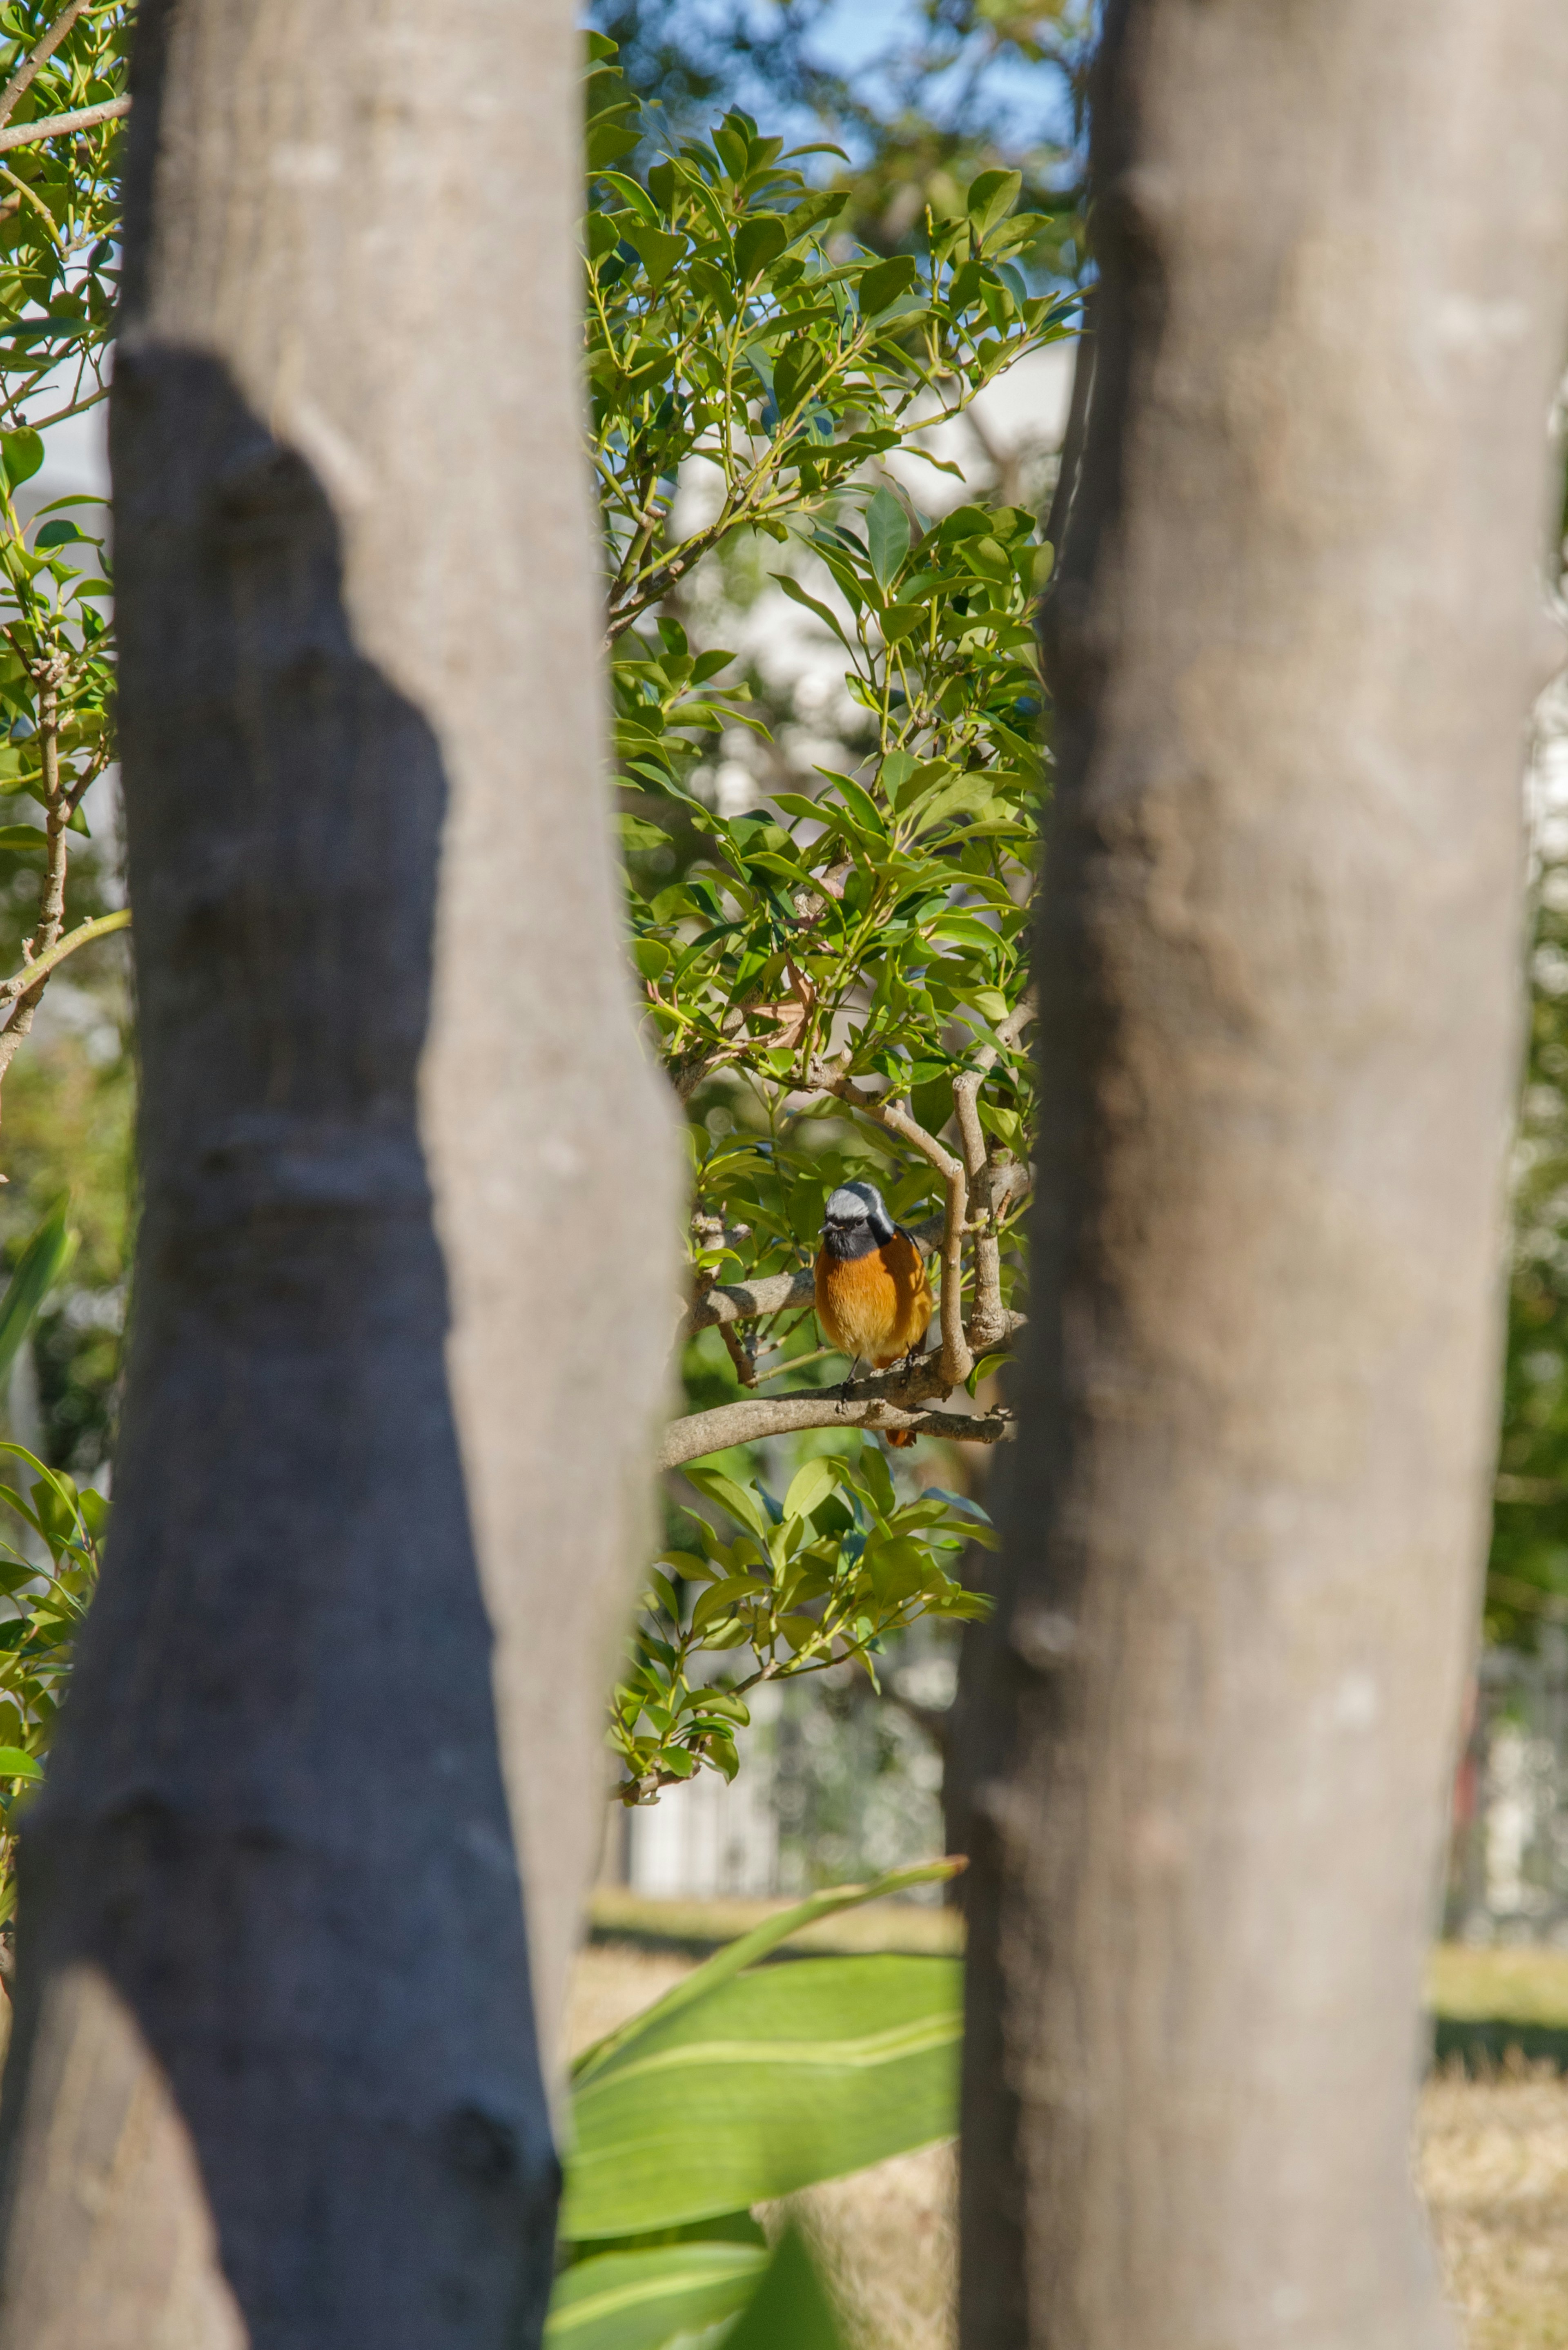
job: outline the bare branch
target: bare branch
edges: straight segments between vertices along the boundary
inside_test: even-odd
[[[126,95],[90,107],[76,109],[0,130],[0,153],[39,143],[96,127],[130,114],[131,101]]]
[[[721,1326],[721,1336],[736,1372],[740,1386],[749,1389],[755,1388],[758,1383],[754,1348],[734,1323],[727,1322]]]
[[[68,4],[26,57],[0,93],[0,126],[7,123],[17,101],[30,85],[36,74],[89,5],[91,0],[68,0]]]
[[[658,1467],[668,1470],[734,1445],[815,1428],[866,1429],[874,1432],[898,1431],[992,1444],[1008,1436],[1014,1425],[1013,1415],[1004,1409],[978,1417],[890,1401],[888,1377],[857,1382],[845,1390],[817,1390],[771,1398],[750,1399],[676,1420],[666,1430],[658,1452]],[[946,1393],[937,1375],[922,1385],[924,1396]]]
[[[58,941],[52,950],[0,984],[0,1004],[16,1000],[71,954],[99,939],[130,926],[131,911],[127,907],[83,923]]]
[[[998,1043],[983,1045],[971,1066],[953,1082],[954,1108],[975,1214],[975,1284],[970,1331],[971,1343],[978,1349],[992,1345],[1006,1320],[1001,1291],[1001,1253],[996,1226],[999,1211],[1012,1187],[1012,1161],[992,1161],[978,1113],[978,1091],[998,1058],[1001,1046],[1014,1046],[1034,1012],[1033,991],[1029,991],[996,1031]]]

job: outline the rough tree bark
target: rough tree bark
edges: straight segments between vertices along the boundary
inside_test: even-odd
[[[1547,413],[1568,330],[1568,17],[1559,0],[1379,0],[1262,9],[1248,0],[1116,0],[1099,69],[1094,134],[1101,297],[1094,413],[1053,622],[1061,782],[1039,931],[1044,1133],[1030,1347],[1002,1604],[978,1706],[964,2153],[962,2337],[968,2350],[1423,2350],[1451,2339],[1408,2178],[1418,1996],[1477,1586],[1494,1428],[1503,1147],[1518,1063],[1522,728],[1551,655],[1543,617]]]
[[[623,998],[598,751],[594,558],[575,391],[577,44],[566,0],[144,0],[133,84],[125,301],[113,416],[126,785],[145,1076],[137,1306],[111,1550],[45,1801],[25,1839],[16,2037],[4,2111],[0,2342],[5,2350],[507,2346],[535,2339],[548,2286],[556,2170],[534,2029],[508,1786],[528,1877],[536,2009],[547,2051],[604,1792],[597,1704],[672,1308],[673,1149]]]

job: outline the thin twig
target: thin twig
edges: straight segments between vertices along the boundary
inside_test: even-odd
[[[994,1162],[990,1153],[978,1112],[978,1091],[998,1058],[1001,1048],[1014,1046],[1033,1013],[1033,993],[1027,992],[996,1032],[998,1043],[983,1045],[971,1066],[953,1082],[954,1109],[975,1212],[975,1284],[970,1329],[971,1343],[979,1350],[992,1345],[1006,1321],[1001,1291],[1001,1252],[997,1228],[998,1211],[1012,1183],[998,1181],[1013,1162]]]
[[[68,0],[68,4],[49,27],[0,92],[0,127],[8,122],[16,102],[30,85],[36,74],[89,5],[92,0]]]
[[[0,1004],[17,999],[75,951],[100,938],[130,926],[131,911],[127,908],[90,920],[62,938],[55,948],[0,984]]]
[[[73,110],[0,130],[0,153],[85,130],[130,114],[131,102],[129,96],[121,96],[93,106]]]

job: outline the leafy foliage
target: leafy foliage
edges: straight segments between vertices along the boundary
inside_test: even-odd
[[[780,1503],[759,1482],[743,1485],[718,1470],[694,1465],[685,1473],[699,1493],[725,1512],[739,1529],[726,1543],[695,1510],[687,1513],[699,1548],[665,1551],[655,1571],[636,1665],[617,1691],[611,1742],[626,1765],[625,1800],[638,1801],[651,1785],[690,1776],[705,1762],[732,1778],[738,1766],[733,1731],[750,1720],[745,1695],[764,1680],[822,1670],[834,1662],[859,1661],[875,1680],[876,1649],[920,1614],[963,1621],[982,1612],[984,1603],[951,1574],[952,1564],[969,1541],[994,1541],[984,1513],[958,1495],[930,1486],[912,1501],[899,1502],[887,1462],[873,1445],[854,1460],[817,1454],[800,1467]],[[743,1648],[754,1661],[750,1671],[722,1689],[693,1674],[695,1658]],[[676,1577],[697,1596],[688,1607],[677,1595]]]
[[[827,1190],[870,1174],[900,1216],[932,1206],[930,1159],[891,1150],[881,1121],[846,1119],[842,1087],[867,1080],[936,1137],[954,1115],[953,1081],[988,1063],[980,1121],[997,1165],[1026,1157],[1033,1111],[1029,1063],[1009,1023],[1027,991],[1026,914],[1041,789],[1042,695],[1032,611],[1052,559],[1027,509],[968,502],[938,515],[922,512],[890,463],[937,464],[924,442],[1019,358],[1068,334],[1070,302],[1033,292],[1013,259],[1040,226],[1017,208],[1018,172],[981,172],[950,215],[929,215],[919,252],[882,258],[836,236],[845,192],[812,189],[794,156],[737,110],[634,177],[621,167],[647,127],[604,39],[590,79],[587,370],[609,578],[607,606],[635,957],[653,1044],[691,1110],[694,1282],[796,1271],[814,1255]],[[694,1471],[689,1480],[741,1530],[666,1552],[615,1708],[611,1740],[627,1766],[623,1799],[641,1802],[705,1762],[732,1775],[746,1691],[760,1682],[857,1660],[919,1613],[974,1612],[949,1569],[977,1513],[941,1492],[900,1502],[874,1447],[853,1461],[808,1461],[780,1504],[760,1485]],[[809,617],[865,721],[865,755],[741,816],[723,815],[701,785],[716,734],[759,720],[729,651],[694,647],[679,608],[700,567],[765,541],[776,587]],[[1022,1275],[1016,1239],[1022,1185],[990,1222],[1005,1306]],[[795,1344],[800,1315],[778,1322],[775,1373],[821,1357]],[[745,1649],[755,1661],[720,1688],[702,1660]],[[746,1386],[765,1378],[753,1343],[729,1341]]]
[[[107,363],[118,284],[119,123],[111,120],[77,132],[18,146],[0,160],[0,182],[9,192],[0,199],[0,316],[6,321],[0,412],[5,430],[43,429],[107,396]],[[122,96],[134,0],[103,0],[73,15],[67,32],[5,109],[5,123],[14,130]],[[12,0],[0,10],[0,89],[9,98],[18,75],[54,26],[68,12],[62,0]]]
[[[1568,1617],[1568,863],[1552,862],[1542,875],[1536,915],[1528,1066],[1516,1156],[1514,1248],[1510,1293],[1502,1440],[1487,1598],[1489,1636],[1528,1646],[1541,1623]]]
[[[110,594],[101,526],[91,526],[103,500],[76,495],[54,499],[25,520],[16,496],[43,466],[43,431],[104,400],[117,284],[119,123],[112,122],[11,150],[0,171],[13,193],[0,204],[0,702],[8,719],[7,739],[0,748],[0,793],[34,801],[46,814],[63,801],[65,820],[85,833],[80,804],[88,785],[113,758]],[[113,99],[122,92],[132,7],[124,4],[85,8],[27,82],[9,111],[15,128]],[[0,76],[9,86],[64,11],[59,5],[13,5],[0,11]],[[44,827],[0,827],[0,847],[34,855],[47,849]]]
[[[1045,5],[1014,6],[1006,0],[913,0],[892,16],[880,43],[857,23],[856,66],[841,68],[818,36],[830,0],[778,0],[765,11],[732,0],[597,0],[591,21],[618,42],[629,80],[671,136],[699,127],[729,101],[779,120],[815,121],[847,152],[837,182],[850,195],[845,221],[858,239],[883,253],[898,249],[929,204],[951,210],[974,177],[1000,164],[1022,170],[1026,207],[1046,222],[1031,248],[1031,261],[1071,281],[1085,266],[1082,224],[1085,96],[1096,12],[1085,0],[1045,0]]]
[[[129,1199],[131,1066],[122,954],[96,942],[121,922],[109,788],[91,790],[115,758],[112,633],[102,500],[83,494],[48,495],[41,486],[47,429],[98,407],[106,396],[118,272],[119,122],[112,120],[73,133],[42,135],[0,155],[0,982],[14,974],[0,1003],[0,1076],[5,1077],[7,1189],[0,1201],[0,1233],[9,1253],[20,1247],[36,1215],[70,1190],[84,1238],[75,1282],[35,1332],[41,1417],[35,1435],[30,1412],[12,1429],[54,1458],[94,1468],[110,1442]],[[61,0],[0,8],[0,113],[10,135],[120,97],[133,9],[122,0],[78,7]],[[16,1067],[10,1066],[47,988],[53,1017]],[[60,950],[90,945],[60,970]]]
[[[0,1499],[31,1531],[48,1555],[47,1569],[14,1544],[0,1544],[0,1593],[16,1612],[0,1623],[0,1925],[9,1919],[15,1906],[16,1810],[30,1783],[41,1778],[60,1701],[69,1675],[75,1641],[97,1582],[109,1506],[100,1494],[50,1469],[20,1445],[4,1442],[0,1452],[36,1472],[25,1493],[0,1483]]]

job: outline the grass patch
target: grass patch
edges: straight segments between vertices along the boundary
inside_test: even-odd
[[[1533,1947],[1479,1948],[1450,1942],[1436,1945],[1429,1957],[1427,1972],[1427,2003],[1434,2015],[1459,2020],[1497,2019],[1568,2031],[1568,1952]]]

